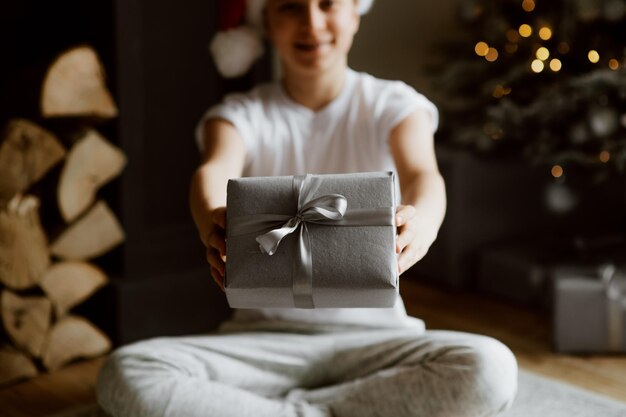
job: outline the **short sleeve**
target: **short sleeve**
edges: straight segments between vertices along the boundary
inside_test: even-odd
[[[439,119],[438,111],[435,105],[423,95],[419,93],[412,87],[401,81],[394,81],[386,85],[378,95],[377,106],[378,125],[380,137],[388,138],[391,131],[401,122],[407,117],[419,109],[423,109],[430,115],[431,121],[431,128],[433,133],[437,130]]]
[[[235,128],[243,140],[248,155],[254,154],[253,150],[255,141],[253,140],[254,124],[255,103],[247,95],[239,93],[227,95],[222,102],[208,109],[196,125],[195,134],[196,143],[200,152],[204,152],[204,147],[203,134],[205,122],[211,119],[223,119],[231,123]]]

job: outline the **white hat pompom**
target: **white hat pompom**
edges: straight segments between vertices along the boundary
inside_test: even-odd
[[[358,5],[358,13],[362,15],[368,13],[373,3],[373,0],[359,0]]]
[[[210,50],[219,71],[224,77],[233,78],[241,76],[245,74],[256,60],[263,54],[264,48],[262,37],[258,30],[248,25],[244,25],[237,28],[219,32],[215,35],[210,45]]]

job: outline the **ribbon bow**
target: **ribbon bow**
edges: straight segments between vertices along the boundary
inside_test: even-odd
[[[294,177],[294,194],[298,201],[298,209],[296,215],[292,217],[281,227],[264,234],[257,237],[256,240],[260,245],[262,251],[270,255],[274,254],[283,238],[289,234],[295,232],[301,225],[300,232],[301,240],[304,240],[308,246],[307,251],[310,251],[307,223],[327,223],[326,220],[336,221],[342,219],[347,209],[347,200],[343,195],[337,194],[329,194],[313,199],[310,198],[317,187],[313,187],[313,181],[310,180],[310,174],[305,176],[298,176]],[[301,237],[306,236],[305,240]]]
[[[600,277],[605,289],[608,302],[608,320],[609,342],[609,349],[613,351],[622,351],[626,346],[624,330],[625,325],[624,320],[626,313],[626,284],[623,277],[620,276],[616,268],[613,264],[607,264],[600,267]]]

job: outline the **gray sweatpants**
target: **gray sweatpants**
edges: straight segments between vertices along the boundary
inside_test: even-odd
[[[517,387],[517,363],[511,351],[500,342],[484,336],[448,331],[419,331],[409,328],[379,329],[337,328],[304,332],[276,331],[285,328],[274,324],[272,332],[262,326],[201,336],[153,339],[120,348],[109,357],[99,375],[97,391],[99,404],[113,417],[276,417],[409,417],[482,417],[495,415],[511,406]]]

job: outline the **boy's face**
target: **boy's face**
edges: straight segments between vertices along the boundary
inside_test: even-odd
[[[360,19],[357,9],[355,0],[267,0],[265,19],[267,33],[277,52],[281,61],[287,70],[314,74],[337,65],[345,65],[354,36],[358,30]]]

